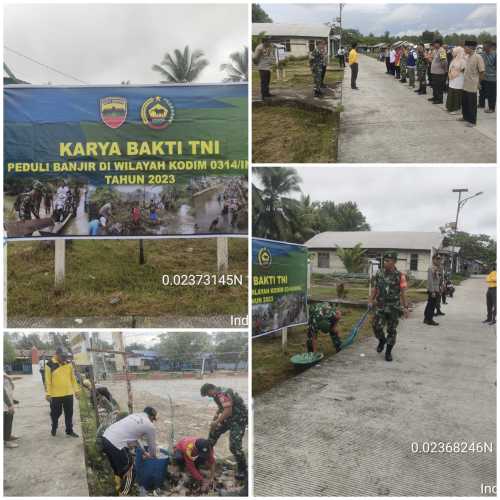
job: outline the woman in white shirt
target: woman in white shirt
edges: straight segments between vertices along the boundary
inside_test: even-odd
[[[449,86],[446,103],[446,108],[449,113],[454,115],[458,113],[461,108],[461,104],[464,81],[464,74],[466,63],[465,52],[463,48],[457,45],[452,52],[453,58],[450,64],[448,74]]]

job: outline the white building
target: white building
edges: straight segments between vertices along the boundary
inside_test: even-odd
[[[285,57],[293,56],[298,57],[305,57],[314,49],[320,40],[326,40],[330,57],[336,54],[338,48],[339,36],[333,34],[331,27],[325,24],[299,24],[277,23],[252,23],[252,35],[257,36],[263,33],[270,38],[273,43],[285,46]]]
[[[409,274],[416,279],[427,280],[427,272],[431,262],[432,255],[442,247],[443,235],[438,232],[394,232],[361,231],[357,232],[324,232],[316,235],[305,243],[309,250],[311,258],[311,273],[345,273],[346,269],[337,254],[337,248],[351,249],[360,243],[365,252],[366,259],[376,259],[380,261],[384,252],[388,250],[396,250],[398,254],[397,266],[399,270]]]

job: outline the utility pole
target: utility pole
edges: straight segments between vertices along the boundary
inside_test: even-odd
[[[343,48],[342,47],[342,12],[344,5],[345,4],[341,3],[339,5],[339,17],[338,19],[340,31],[339,37],[340,35],[339,44],[339,49]]]
[[[456,188],[451,191],[458,193],[457,209],[456,214],[455,224],[454,231],[454,243],[453,248],[458,245],[456,239],[458,231],[458,222],[460,211],[467,201],[483,194],[483,192],[478,192],[473,195],[466,198],[462,199],[462,193],[465,193],[469,191],[468,188]],[[452,271],[454,270],[453,259],[452,260],[452,267],[453,265]]]

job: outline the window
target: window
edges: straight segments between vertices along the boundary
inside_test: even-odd
[[[313,49],[314,51],[315,45],[315,40],[309,40],[309,51],[310,53]]]
[[[285,43],[285,52],[291,52],[291,44],[290,40],[285,40],[284,45]]]
[[[318,252],[318,268],[329,268],[330,266],[330,253],[328,252]]]
[[[418,254],[411,254],[410,263],[410,271],[418,271]]]

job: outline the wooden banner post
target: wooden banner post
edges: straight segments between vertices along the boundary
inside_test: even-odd
[[[55,274],[55,290],[62,290],[64,286],[65,276],[65,243],[66,243],[64,239],[56,239],[55,242],[55,249],[54,266]]]
[[[217,237],[217,269],[218,273],[227,273],[228,269],[228,237]]]
[[[282,352],[285,353],[287,352],[287,340],[288,328],[286,327],[284,328],[282,328]]]

